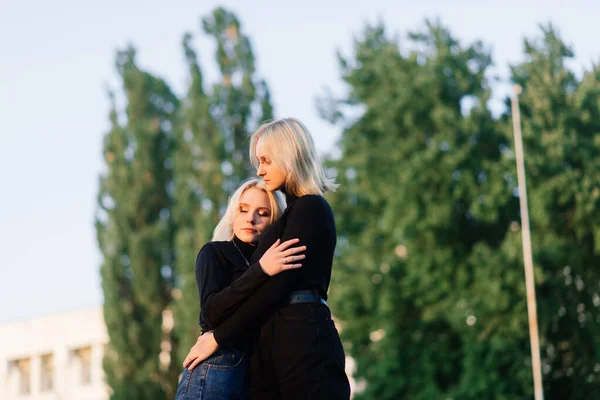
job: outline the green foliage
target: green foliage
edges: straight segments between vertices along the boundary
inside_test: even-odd
[[[178,138],[175,160],[177,206],[174,211],[177,224],[176,244],[178,280],[178,297],[174,307],[175,329],[180,344],[176,359],[180,365],[199,334],[198,317],[200,310],[195,276],[194,263],[197,252],[203,244],[211,239],[213,230],[226,206],[229,194],[239,186],[241,182],[254,174],[248,159],[248,137],[258,126],[261,121],[272,118],[272,108],[266,83],[258,77],[254,67],[254,58],[249,38],[241,32],[240,23],[231,12],[218,8],[208,17],[203,20],[204,31],[217,45],[216,59],[220,73],[219,81],[206,90],[196,52],[192,47],[192,34],[185,34],[183,46],[190,77],[188,91],[185,97],[182,118],[184,127]]]
[[[165,399],[174,397],[182,361],[198,335],[199,302],[194,269],[196,255],[201,246],[210,239],[230,193],[252,173],[248,159],[248,135],[256,129],[261,120],[273,118],[267,84],[256,75],[250,40],[240,32],[240,23],[231,12],[219,8],[203,21],[204,32],[218,44],[216,58],[221,75],[220,81],[207,90],[192,42],[192,34],[184,35],[183,48],[189,73],[189,87],[186,95],[180,101],[164,81],[140,69],[135,62],[135,51],[131,48],[117,54],[117,66],[122,82],[126,107],[124,116],[119,113],[112,92],[111,129],[105,137],[104,152],[107,172],[102,176],[98,198],[99,211],[96,223],[98,240],[103,257],[101,272],[105,299],[104,314],[110,340],[104,362],[104,367],[113,400]],[[174,327],[170,330],[164,316],[173,314]]]
[[[584,399],[600,397],[600,310],[600,271],[598,267],[600,263],[600,163],[600,71],[596,65],[579,80],[567,65],[574,53],[560,38],[553,26],[543,26],[541,38],[525,41],[526,61],[512,67],[512,79],[525,88],[521,99],[522,121],[530,204],[536,273],[544,381],[547,398],[561,399],[565,398]]]
[[[336,215],[339,238],[330,298],[348,353],[357,361],[356,378],[367,383],[356,399],[533,398],[532,375],[517,188],[510,109],[494,119],[486,106],[490,97],[490,53],[482,43],[462,44],[441,24],[427,22],[423,31],[411,34],[403,45],[388,36],[383,26],[367,26],[349,58],[340,57],[342,76],[349,90],[346,99],[323,103],[323,114],[343,127],[339,158],[328,161],[342,187],[329,197]],[[187,92],[179,99],[164,81],[137,67],[133,48],[118,53],[117,62],[126,105],[124,114],[116,105],[115,95],[111,93],[110,128],[104,143],[106,170],[100,181],[96,227],[103,262],[101,269],[109,343],[103,366],[114,400],[173,398],[182,359],[198,335],[199,304],[194,272],[195,253],[209,239],[231,192],[253,172],[248,159],[248,134],[273,114],[268,86],[257,74],[251,44],[232,12],[219,8],[202,20],[203,33],[216,42],[217,82],[206,84],[190,33],[182,40],[189,81]],[[594,65],[579,77],[568,67],[573,54],[552,26],[544,26],[540,38],[525,41],[523,61],[511,67],[511,79],[525,89],[520,99],[530,208],[545,398],[550,399],[586,399],[600,397],[600,269],[600,94],[600,68]],[[172,310],[175,322],[173,330],[164,329],[163,315]]]
[[[507,114],[495,121],[488,110],[490,54],[480,42],[462,46],[442,25],[427,22],[425,31],[410,35],[405,51],[378,26],[368,27],[356,42],[352,57],[340,59],[343,78],[349,89],[349,96],[323,112],[343,126],[339,160],[329,160],[342,187],[330,197],[338,225],[339,243],[331,291],[333,310],[342,321],[342,337],[357,366],[355,377],[366,382],[366,389],[356,398],[375,399],[490,398],[500,399],[529,398],[533,393],[518,204],[510,118]],[[594,68],[579,84],[562,60],[571,53],[549,28],[540,44],[526,43],[527,61],[513,68],[513,80],[525,87],[522,104],[538,294],[538,305],[547,398],[587,398],[597,394],[598,326],[598,273],[593,267],[598,265],[598,183],[598,74]]]
[[[96,222],[99,246],[103,255],[103,263],[101,269],[103,290],[105,298],[104,316],[110,339],[104,365],[107,381],[112,390],[113,399],[160,399],[173,396],[173,382],[178,372],[172,367],[161,365],[158,355],[161,350],[161,342],[169,337],[162,329],[162,313],[170,301],[173,253],[172,246],[174,228],[169,212],[174,200],[166,188],[172,181],[171,155],[174,139],[173,128],[180,103],[164,81],[140,70],[135,61],[135,51],[130,48],[117,54],[117,67],[123,82],[123,90],[127,99],[126,122],[120,124],[114,98],[111,113],[111,129],[105,137],[104,149],[107,171],[101,178],[98,202],[101,211]]]

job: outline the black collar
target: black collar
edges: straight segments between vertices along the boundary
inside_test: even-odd
[[[299,197],[293,194],[287,192],[285,185],[281,190],[284,194],[286,198],[286,201],[287,207],[291,206]]]
[[[234,235],[233,240],[238,247],[241,251],[244,256],[248,261],[250,260],[255,249],[255,246],[244,242],[240,240],[237,236]]]

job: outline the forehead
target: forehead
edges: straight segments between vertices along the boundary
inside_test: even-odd
[[[269,151],[268,141],[263,137],[260,137],[257,141],[255,150],[257,154],[255,154],[257,158],[268,157],[270,156]]]
[[[260,189],[254,188],[250,188],[244,192],[240,198],[240,203],[253,207],[270,209],[270,203],[268,195],[264,191]]]

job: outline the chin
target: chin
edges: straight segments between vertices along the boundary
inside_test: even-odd
[[[266,188],[270,191],[276,191],[282,189],[284,185],[283,184],[275,185],[271,184]]]
[[[258,240],[258,239],[255,234],[251,234],[244,232],[240,232],[240,233],[235,235],[242,241],[246,243],[253,244],[255,244]]]

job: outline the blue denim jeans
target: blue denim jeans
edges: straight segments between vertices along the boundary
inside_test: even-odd
[[[237,350],[220,348],[210,357],[198,365],[191,371],[185,368],[174,400],[240,400],[247,399],[249,388],[249,363],[248,356],[244,353]]]

